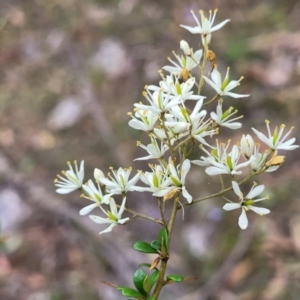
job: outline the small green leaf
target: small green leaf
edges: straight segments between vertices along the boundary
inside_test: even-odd
[[[148,276],[146,277],[145,278],[145,279],[143,283],[143,287],[147,294],[149,294],[150,290],[151,290],[150,287],[150,282],[149,282],[150,280]]]
[[[167,277],[167,281],[180,282],[184,280],[184,277],[180,275],[168,275]]]
[[[151,245],[151,247],[157,250],[161,250],[161,242],[156,240],[155,240],[153,241],[152,241],[150,245]]]
[[[145,297],[137,291],[131,288],[122,286],[118,286],[117,289],[122,291],[122,295],[129,297],[132,297],[138,299],[145,299]]]
[[[145,242],[141,241],[137,242],[133,245],[133,248],[137,251],[145,253],[158,253],[156,249],[155,249],[149,244]]]
[[[147,294],[147,293],[143,286],[144,280],[148,277],[146,273],[141,269],[138,269],[134,274],[133,278],[133,282],[138,291],[142,294],[146,296]]]
[[[149,300],[156,300],[156,297],[154,296],[151,297],[146,299]]]
[[[150,291],[156,282],[158,278],[159,274],[159,270],[156,270],[151,274],[150,279]]]

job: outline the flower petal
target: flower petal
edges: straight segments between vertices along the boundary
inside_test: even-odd
[[[224,205],[223,208],[224,210],[229,211],[236,209],[241,208],[241,204],[239,203],[228,203]]]
[[[240,228],[244,230],[245,229],[248,227],[248,221],[245,209],[243,208],[242,207],[242,212],[239,218],[238,225],[239,223]]]
[[[95,203],[90,205],[89,205],[81,209],[79,212],[80,215],[87,215],[89,213],[100,204],[96,203]]]

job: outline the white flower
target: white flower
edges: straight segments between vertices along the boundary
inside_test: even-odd
[[[243,135],[240,142],[240,149],[243,155],[246,159],[248,159],[254,154],[255,144],[253,139],[250,134],[245,135],[247,136]]]
[[[247,160],[251,157],[252,160],[249,166],[251,170],[256,171],[254,172],[261,170],[266,166],[267,158],[268,158],[270,153],[268,153],[267,149],[265,152],[261,153],[259,151],[260,146],[258,143],[254,144],[254,142],[251,136],[247,135],[248,136],[242,138],[240,147],[243,155]],[[268,167],[267,167],[264,172],[272,172],[277,170],[280,166],[281,165],[273,165]]]
[[[234,145],[231,151],[228,155],[227,150],[229,143],[227,145],[221,144],[217,144],[217,148],[214,148],[211,153],[203,148],[203,149],[208,155],[208,157],[201,157],[202,160],[197,161],[191,161],[194,163],[201,166],[206,166],[211,165],[210,167],[206,168],[205,172],[211,176],[222,174],[238,175],[242,173],[242,171],[238,170],[250,164],[255,158],[251,157],[248,161],[241,163],[239,161],[241,154],[240,154],[238,146]]]
[[[55,186],[59,188],[55,191],[60,194],[67,194],[79,189],[82,187],[84,176],[84,161],[81,161],[79,170],[78,168],[76,159],[74,162],[75,166],[75,172],[70,162],[67,162],[68,166],[69,166],[69,170],[65,171],[62,171],[62,173],[66,178],[62,177],[61,175],[57,175],[58,179],[54,179]]]
[[[129,126],[137,130],[140,130],[148,132],[152,131],[158,118],[158,115],[153,112],[149,110],[143,110],[135,109],[135,116],[132,115],[132,113],[128,113],[132,118],[133,119],[128,122]]]
[[[254,200],[252,199],[254,198],[263,192],[264,188],[264,185],[255,186],[257,185],[255,184],[254,183],[248,194],[244,197],[242,192],[241,191],[237,182],[233,181],[232,180],[232,184],[233,190],[238,197],[239,197],[240,203],[228,203],[223,206],[224,210],[228,211],[240,208],[242,209],[242,212],[239,218],[239,222],[238,223],[241,229],[246,229],[248,225],[248,221],[246,213],[247,211],[251,210],[260,215],[264,215],[270,213],[270,210],[265,208],[261,208],[254,206],[252,206],[253,203],[261,201],[266,199],[270,199],[267,196],[265,197]]]
[[[199,64],[202,57],[203,52],[201,48],[194,53],[193,54],[192,52],[190,56],[177,55],[174,51],[173,53],[176,58],[178,62],[173,61],[169,56],[168,60],[175,66],[165,66],[161,69],[165,70],[171,74],[173,74],[177,76],[187,77],[186,79],[187,79],[190,71],[195,68]]]
[[[206,114],[206,113],[205,109],[200,115],[199,112],[203,103],[203,99],[200,99],[197,103],[193,111],[190,116],[188,111],[184,105],[180,106],[176,106],[171,109],[168,114],[165,115],[166,119],[165,126],[169,127],[170,128],[171,127],[173,132],[176,134],[181,134],[180,137],[182,137],[188,134],[188,129],[192,126],[192,122],[191,117],[194,121],[199,120],[200,120],[203,115],[203,118]]]
[[[201,110],[202,105],[203,101],[202,100],[198,101],[194,108],[193,112],[189,115],[189,119],[191,124],[190,133],[193,138],[197,140],[201,143],[208,146],[210,145],[205,141],[204,137],[208,136],[212,136],[218,132],[218,129],[210,129],[211,121],[210,119],[204,121],[204,119],[207,113],[206,110]]]
[[[91,212],[94,208],[99,207],[103,204],[109,204],[111,194],[103,195],[100,187],[98,183],[98,188],[96,188],[96,187],[92,180],[89,180],[87,184],[82,185],[83,190],[84,190],[87,195],[83,194],[81,196],[94,202],[96,203],[87,206],[80,210],[79,214],[81,215],[85,215]]]
[[[225,24],[231,20],[227,19],[217,25],[213,26],[213,25],[217,11],[217,9],[215,9],[213,13],[213,15],[211,9],[209,12],[209,19],[207,19],[202,10],[199,11],[201,18],[201,25],[197,17],[195,16],[194,11],[191,11],[192,14],[197,24],[197,26],[193,27],[183,25],[179,25],[182,27],[186,29],[193,34],[201,34],[203,43],[205,38],[208,44],[209,43],[211,39],[211,33],[219,29],[225,25]]]
[[[134,106],[142,110],[149,110],[153,112],[156,115],[160,114],[165,112],[174,106],[178,105],[178,104],[182,103],[182,101],[181,96],[174,97],[174,95],[168,95],[164,93],[162,89],[156,90],[151,94],[148,87],[146,87],[146,91],[143,92],[144,97],[147,99],[150,105],[146,105],[139,103],[135,103]]]
[[[99,178],[99,182],[104,185],[105,185],[107,190],[109,194],[116,195],[126,193],[129,191],[133,191],[135,190],[135,186],[134,185],[138,180],[141,174],[137,173],[130,181],[129,178],[131,172],[131,168],[126,169],[120,168],[116,171],[111,167],[112,168],[110,168],[113,174],[113,178],[109,173],[110,180],[106,178]]]
[[[181,83],[180,84],[177,78],[176,78],[174,83],[174,77],[169,75],[168,75],[165,80],[161,81],[160,82],[160,86],[164,93],[168,94],[169,95],[174,98],[179,97],[182,102],[186,101],[187,100],[201,100],[205,98],[205,97],[198,95],[193,95],[193,91],[191,91],[195,83],[195,79],[194,77],[190,78],[186,81]],[[147,88],[151,89],[155,89],[158,87],[150,86]]]
[[[229,82],[229,68],[228,66],[226,75],[224,80],[222,83],[221,75],[215,67],[211,74],[211,80],[205,76],[203,76],[204,80],[221,96],[229,96],[235,98],[248,97],[249,95],[233,93],[229,91],[240,85],[240,81],[244,78],[242,76],[238,81],[234,80],[233,80]]]
[[[211,112],[211,118],[220,126],[226,127],[230,129],[238,129],[242,127],[242,124],[239,122],[234,122],[234,121],[243,117],[244,116],[240,116],[229,120],[230,117],[237,113],[237,109],[233,112],[232,113],[233,107],[231,107],[223,113],[222,108],[222,100],[219,100],[216,111],[216,114],[215,112]]]
[[[296,138],[292,138],[286,141],[285,141],[287,137],[291,132],[293,129],[293,127],[282,137],[285,126],[283,123],[280,127],[280,128],[279,132],[277,127],[276,127],[272,136],[270,129],[268,120],[265,120],[268,132],[268,137],[262,133],[257,130],[253,128],[252,129],[260,140],[266,144],[270,149],[275,150],[293,150],[299,147],[299,145],[291,145],[295,142]]]
[[[172,191],[176,191],[181,190],[183,196],[187,199],[188,203],[192,203],[192,197],[188,192],[185,186],[185,182],[186,176],[189,171],[191,166],[190,161],[191,160],[185,159],[182,164],[182,166],[178,166],[176,170],[175,166],[171,161],[168,165],[169,172],[170,174],[170,178],[172,182],[173,186],[170,187],[164,191],[160,192],[161,196],[166,196],[171,193],[172,195]]]
[[[164,167],[159,165],[152,166],[154,165],[149,165],[152,170],[152,172],[146,172],[141,174],[139,179],[149,187],[136,187],[136,191],[145,192],[143,191],[152,192],[152,195],[157,196],[157,195],[160,191],[164,190],[171,185],[171,179],[170,179],[168,170]]]
[[[187,159],[183,161],[182,166],[178,165],[176,169],[174,165],[171,161],[166,168],[157,165],[155,166],[150,166],[154,172],[147,172],[141,175],[140,180],[150,187],[139,187],[135,190],[140,191],[147,191],[152,192],[152,195],[156,197],[164,197],[164,200],[170,199],[177,191],[181,191],[183,196],[184,196],[190,204],[192,201],[192,196],[188,192],[185,186],[185,182],[186,176],[190,169],[190,161]]]
[[[121,225],[128,221],[129,219],[128,217],[123,219],[121,219],[123,213],[125,208],[126,198],[126,196],[123,200],[123,201],[119,210],[118,212],[118,210],[115,202],[111,197],[110,204],[110,211],[105,211],[100,207],[104,213],[107,217],[108,218],[104,218],[93,215],[90,215],[91,220],[99,224],[110,224],[108,228],[100,232],[100,234],[108,232],[111,232],[114,227],[121,224]]]
[[[208,155],[208,157],[200,156],[201,160],[193,160],[192,163],[193,163],[200,166],[208,166],[215,163],[216,162],[221,162],[225,154],[226,157],[227,148],[228,148],[230,143],[227,143],[226,147],[223,143],[219,144],[218,140],[216,140],[216,142],[217,146],[212,148],[211,152],[208,151],[203,147],[200,148]]]
[[[137,142],[137,145],[146,150],[149,154],[148,156],[143,157],[135,159],[136,160],[158,159],[162,158],[167,150],[168,150],[168,146],[161,142],[161,146],[159,148],[159,146],[156,139],[152,137],[151,140],[151,144],[149,144],[146,146],[144,145],[139,142]]]

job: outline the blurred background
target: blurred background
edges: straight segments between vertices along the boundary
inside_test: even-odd
[[[225,129],[218,138],[225,143],[230,137],[235,141],[244,133],[251,133],[251,126],[266,133],[265,119],[270,119],[272,128],[283,123],[289,128],[295,126],[293,133],[299,144],[300,112],[300,1],[216,0],[206,1],[102,0],[0,0],[0,218],[1,222],[0,283],[0,300],[94,300],[98,299],[113,300],[123,299],[120,293],[101,281],[132,286],[132,275],[141,262],[151,262],[156,256],[136,253],[132,248],[133,241],[155,239],[159,227],[145,221],[136,219],[127,226],[118,226],[111,234],[97,235],[104,228],[90,221],[88,217],[79,217],[78,212],[87,202],[74,193],[64,196],[55,194],[53,179],[63,169],[67,169],[66,161],[85,159],[86,179],[92,178],[95,166],[107,172],[109,165],[115,168],[132,166],[133,170],[146,169],[147,162],[133,162],[134,158],[145,155],[136,145],[136,139],[147,143],[147,136],[126,126],[134,103],[143,100],[141,94],[146,84],[157,84],[160,78],[157,71],[167,64],[167,57],[172,55],[172,49],[180,54],[179,41],[185,38],[195,50],[199,47],[199,37],[180,28],[179,24],[196,26],[189,10],[210,9],[219,8],[216,23],[228,18],[232,21],[213,35],[211,48],[217,55],[218,67],[223,75],[229,65],[232,79],[246,76],[236,93],[251,93],[249,98],[235,99],[225,98],[224,107],[235,106],[244,117],[243,129],[233,132]],[[271,200],[261,205],[271,209],[271,214],[263,217],[249,213],[251,227],[242,232],[237,225],[239,211],[223,212],[223,200],[216,199],[186,208],[184,221],[178,216],[168,272],[183,275],[194,279],[166,287],[161,299],[194,300],[255,300],[300,299],[300,256],[299,149],[291,152],[280,152],[287,157],[284,165],[276,172],[260,176],[257,180],[265,185]],[[188,176],[188,187],[195,198],[220,190],[217,178],[208,178],[200,168],[193,166]],[[128,202],[136,210],[156,216],[156,204],[151,195],[130,194]],[[200,152],[194,158],[199,158]]]

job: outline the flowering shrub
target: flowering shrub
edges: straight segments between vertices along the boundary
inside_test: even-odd
[[[90,179],[84,184],[84,164],[82,160],[79,168],[75,160],[75,169],[69,163],[69,169],[56,179],[57,193],[64,194],[79,190],[83,192],[82,197],[93,202],[80,210],[80,216],[96,212],[97,207],[101,216],[89,215],[92,221],[102,225],[109,225],[100,234],[110,232],[119,225],[125,225],[137,216],[162,225],[156,239],[150,243],[138,240],[134,245],[134,250],[141,252],[158,254],[153,263],[142,263],[133,276],[135,288],[116,286],[126,298],[154,300],[158,299],[162,289],[167,284],[183,281],[184,277],[180,275],[166,275],[166,269],[170,255],[170,242],[177,212],[185,207],[211,198],[220,197],[227,202],[222,208],[227,211],[241,209],[238,225],[242,229],[246,229],[248,225],[247,212],[252,211],[260,215],[268,214],[271,210],[257,206],[258,202],[268,199],[268,195],[257,198],[264,190],[264,185],[258,185],[254,182],[250,191],[244,196],[243,185],[261,173],[277,171],[284,162],[284,156],[278,154],[278,150],[293,150],[300,146],[294,145],[295,138],[288,138],[292,130],[284,132],[285,126],[276,127],[272,133],[267,120],[267,135],[252,128],[256,138],[263,143],[263,151],[250,134],[242,135],[239,143],[232,145],[229,140],[226,144],[212,138],[224,127],[233,130],[241,129],[242,125],[238,120],[242,118],[233,107],[227,107],[228,98],[242,98],[250,96],[231,91],[238,87],[243,77],[238,80],[229,80],[229,67],[223,79],[217,67],[216,56],[210,48],[212,33],[225,25],[229,20],[224,21],[217,25],[213,26],[217,10],[209,12],[209,19],[205,16],[204,12],[200,10],[201,22],[192,11],[197,27],[179,25],[191,33],[200,35],[203,48],[195,51],[183,40],[179,43],[184,55],[174,54],[175,60],[168,58],[171,64],[162,68],[166,73],[160,72],[162,80],[156,85],[146,86],[143,94],[146,101],[134,104],[134,112],[129,114],[132,118],[129,122],[129,126],[136,130],[144,131],[148,135],[150,140],[148,145],[137,143],[148,154],[135,160],[150,160],[149,170],[139,171],[131,176],[132,168],[112,170],[106,177],[100,169],[94,170],[94,181]],[[204,167],[208,176],[220,175],[220,192],[198,198],[190,194],[187,183],[187,176],[191,168]],[[151,193],[158,201],[159,219],[131,210],[126,203],[126,199],[132,191]],[[204,84],[212,88],[215,94],[210,100],[202,94]],[[198,160],[190,160],[191,153],[199,147],[200,156]],[[172,204],[171,215],[166,214],[165,207],[167,201]],[[225,186],[222,176],[230,176],[231,185]],[[238,198],[230,199],[225,195],[233,190]],[[216,110],[209,112],[204,108],[216,103]],[[123,217],[123,213],[128,213],[129,217]],[[211,71],[206,72],[208,64]],[[146,274],[144,268],[150,269]]]

